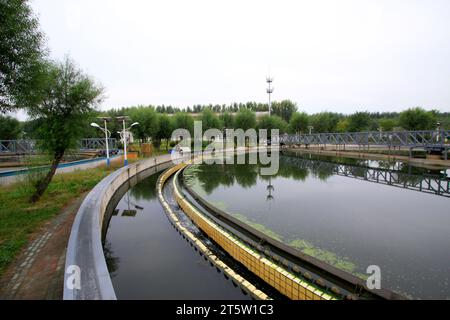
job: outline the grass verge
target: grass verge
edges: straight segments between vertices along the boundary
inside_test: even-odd
[[[42,198],[36,204],[31,204],[29,200],[32,194],[33,190],[30,183],[27,180],[6,186],[0,186],[0,276],[4,273],[9,264],[13,261],[16,256],[27,243],[34,232],[47,221],[57,215],[71,200],[75,199],[85,192],[91,190],[98,182],[121,166],[121,161],[114,161],[109,169],[105,166],[55,175],[51,183]]]

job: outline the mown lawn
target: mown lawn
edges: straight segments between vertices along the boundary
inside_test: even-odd
[[[76,198],[85,192],[90,190],[103,178],[115,170],[121,165],[120,161],[113,163],[111,168],[106,168],[106,166],[56,175],[40,201],[35,204],[30,204],[29,199],[32,193],[32,188],[30,183],[26,181],[7,186],[0,186],[0,276],[28,241],[32,233],[36,231],[42,224],[58,214],[70,201]]]

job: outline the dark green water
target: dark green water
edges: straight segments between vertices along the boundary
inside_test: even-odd
[[[381,268],[382,286],[411,298],[435,299],[450,299],[450,199],[446,193],[426,190],[427,182],[435,183],[441,179],[442,186],[449,182],[445,171],[430,171],[399,163],[334,158],[330,157],[283,155],[280,159],[280,171],[271,177],[259,175],[259,165],[211,165],[201,164],[190,167],[185,173],[187,183],[210,202],[263,232],[308,254],[362,278],[366,277],[367,266],[376,265]]]
[[[182,300],[197,299],[217,299],[222,300],[249,299],[249,296],[244,294],[206,261],[172,228],[157,197],[155,188],[159,172],[140,182],[129,190],[122,198],[117,206],[117,215],[112,217],[107,231],[104,251],[110,274],[116,294],[119,299],[178,299]]]

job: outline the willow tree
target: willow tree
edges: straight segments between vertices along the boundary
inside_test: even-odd
[[[28,1],[20,0],[0,0],[0,111],[10,111],[18,108],[22,108],[26,107],[30,104],[36,103],[36,92],[41,82],[40,77],[46,52],[43,33],[39,29],[39,21],[33,13]]]
[[[29,115],[34,119],[41,119],[41,125],[38,129],[38,135],[41,148],[52,156],[52,162],[49,171],[39,180],[35,184],[35,191],[31,198],[32,203],[38,201],[49,185],[65,153],[69,148],[76,147],[77,142],[83,133],[88,123],[89,118],[100,102],[102,98],[102,88],[96,84],[90,77],[86,75],[76,66],[72,60],[66,58],[62,63],[55,63],[51,62],[46,64],[45,73],[39,94],[39,103],[28,106],[27,110]]]

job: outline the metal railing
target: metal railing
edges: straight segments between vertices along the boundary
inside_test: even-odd
[[[33,140],[0,140],[0,153],[34,153],[36,149],[36,142]]]
[[[84,139],[80,140],[80,149],[83,150],[91,150],[106,149],[106,140],[101,138],[92,138],[90,139]],[[108,144],[110,149],[114,149],[117,148],[117,141],[115,138],[112,138],[108,139]]]
[[[37,142],[34,140],[0,140],[0,154],[32,154],[38,152]],[[79,150],[93,150],[106,149],[105,139],[97,138],[92,138],[90,139],[81,139],[79,142]],[[117,148],[117,140],[113,138],[109,138],[109,148],[113,149]]]
[[[426,130],[422,131],[397,131],[381,132],[377,131],[363,132],[329,133],[287,135],[281,135],[278,142],[281,144],[290,145],[325,145],[329,144],[334,145],[352,145],[367,146],[372,145],[376,146],[405,147],[421,147],[425,148],[436,147],[450,147],[450,130]]]

